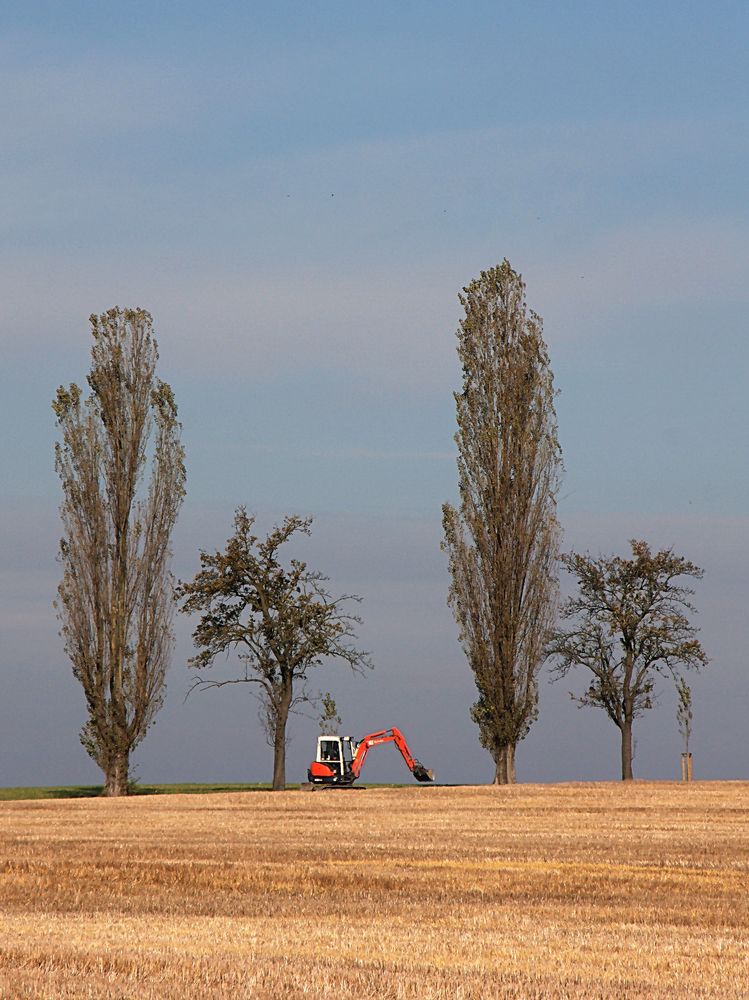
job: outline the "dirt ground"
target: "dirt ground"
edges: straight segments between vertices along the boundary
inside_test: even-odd
[[[749,782],[645,783],[541,786],[377,789],[343,792],[250,793],[0,803],[0,998],[30,998],[169,998],[412,998],[416,1000],[500,998],[749,998]]]

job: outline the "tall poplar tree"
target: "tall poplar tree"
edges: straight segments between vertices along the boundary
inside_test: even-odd
[[[87,398],[76,384],[59,388],[53,406],[62,440],[56,444],[56,468],[62,483],[63,499],[60,510],[64,534],[58,551],[63,570],[57,605],[66,650],[85,696],[89,716],[81,732],[82,745],[103,771],[106,795],[127,794],[131,753],[144,737],[162,703],[166,672],[172,649],[173,589],[170,571],[170,537],[185,491],[184,455],[172,388],[156,378],[157,348],[150,315],[145,310],[115,308],[90,318],[93,341]],[[150,460],[150,479],[144,484],[144,470]]]
[[[463,391],[456,393],[459,506],[443,505],[444,542],[452,580],[448,596],[479,696],[470,713],[479,727],[480,741],[495,761],[495,784],[515,783],[515,749],[537,716],[537,673],[542,663],[556,608],[558,531],[556,501],[562,465],[557,435],[553,380],[540,317],[527,308],[523,281],[506,259],[471,282],[459,297],[465,312],[457,333],[458,353],[463,373]]]

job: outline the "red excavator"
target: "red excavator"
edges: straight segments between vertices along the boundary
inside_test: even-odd
[[[358,741],[349,736],[322,735],[318,738],[317,755],[308,770],[308,781],[313,785],[349,787],[358,779],[363,765],[370,748],[383,743],[394,742],[409,769],[419,782],[429,782],[434,780],[434,773],[427,769],[412,755],[402,733],[395,727],[370,734]]]

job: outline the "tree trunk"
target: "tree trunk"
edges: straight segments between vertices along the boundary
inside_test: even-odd
[[[107,764],[105,768],[105,779],[104,792],[105,796],[113,797],[126,796],[129,792],[129,753],[124,752],[114,756]]]
[[[273,774],[272,791],[285,790],[285,733],[279,737],[281,726],[277,721],[274,739],[274,747]]]
[[[289,683],[288,690],[283,693],[275,720],[273,749],[274,755],[272,791],[285,791],[286,780],[285,775],[286,751],[286,730],[292,695],[291,686]]]
[[[633,780],[632,761],[632,719],[624,721],[621,730],[621,756],[622,778],[623,781]]]
[[[515,745],[509,744],[500,749],[496,762],[496,769],[493,784],[502,785],[516,783],[515,759]]]

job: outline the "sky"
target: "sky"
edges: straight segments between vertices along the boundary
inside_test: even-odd
[[[84,381],[89,364],[88,316],[117,304],[151,311],[160,348],[159,374],[175,389],[187,454],[188,492],[174,537],[174,574],[188,580],[198,569],[198,550],[223,547],[236,505],[245,504],[267,529],[289,512],[315,516],[312,535],[292,552],[329,576],[332,589],[362,596],[360,639],[376,666],[366,677],[351,677],[339,663],[320,668],[310,687],[331,693],[352,736],[397,724],[420,759],[444,782],[490,781],[493,766],[468,715],[476,693],[446,600],[449,576],[441,546],[440,504],[456,498],[453,392],[460,386],[455,341],[461,287],[506,256],[526,280],[529,305],[542,316],[557,388],[559,432],[566,468],[559,509],[566,549],[625,554],[630,537],[673,548],[705,569],[695,595],[700,636],[712,663],[693,680],[695,776],[718,779],[748,777],[749,627],[749,436],[747,307],[749,250],[747,6],[743,3],[425,2],[214,3],[9,2],[0,4],[0,417],[0,785],[96,783],[99,773],[77,742],[86,707],[61,645],[54,608],[60,491],[52,460],[56,430],[50,404],[58,385]],[[191,623],[180,616],[165,706],[133,761],[142,781],[268,781],[272,764],[249,689],[233,688],[190,695]],[[601,711],[577,710],[568,693],[587,686],[581,673],[551,686],[542,672],[539,717],[516,757],[521,782],[617,779],[619,733]],[[657,708],[636,723],[636,777],[677,778],[681,748],[673,691],[663,684]],[[288,779],[303,780],[317,731],[314,719],[299,717],[290,724]],[[395,750],[385,747],[366,762],[371,781],[408,779]],[[216,676],[231,676],[232,661],[216,666]]]

